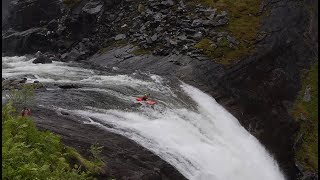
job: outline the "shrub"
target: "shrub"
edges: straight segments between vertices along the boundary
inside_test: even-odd
[[[81,171],[80,168],[71,168],[66,158],[66,147],[61,144],[60,137],[48,131],[44,132],[38,131],[32,121],[27,118],[13,115],[15,111],[11,103],[8,103],[6,106],[2,107],[2,179],[77,179],[94,179],[90,176],[90,172]]]
[[[33,104],[34,102],[35,93],[34,92],[34,85],[32,84],[23,84],[22,86],[21,84],[21,89],[16,89],[12,88],[6,95],[6,98],[8,102],[12,102],[12,104],[15,108],[20,109],[25,106],[29,106]]]

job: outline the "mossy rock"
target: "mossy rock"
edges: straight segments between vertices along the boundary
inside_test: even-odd
[[[115,48],[119,47],[123,47],[127,45],[128,43],[127,41],[123,40],[119,40],[117,41],[113,41],[109,43],[106,43],[104,47],[99,50],[98,53],[104,53],[109,51]]]
[[[83,0],[63,0],[63,3],[68,7],[71,9],[75,8],[78,4],[81,4],[79,3]]]
[[[306,75],[301,78],[302,84],[301,92],[299,94],[291,111],[291,113],[295,119],[300,123],[300,127],[296,135],[297,138],[301,136],[302,138],[301,144],[298,146],[295,155],[296,160],[300,163],[305,171],[309,171],[318,172],[318,62],[316,62],[308,72]],[[310,93],[311,97],[311,101],[307,102],[303,100],[304,93],[307,86],[311,87]]]
[[[138,56],[150,54],[153,52],[149,49],[146,49],[138,47],[136,47],[131,53],[135,55],[136,56]]]
[[[246,55],[254,51],[254,43],[256,39],[257,35],[259,31],[261,21],[265,14],[258,15],[258,12],[260,9],[261,0],[235,0],[231,1],[223,0],[188,0],[187,3],[194,6],[199,3],[208,7],[215,8],[219,11],[227,11],[229,19],[229,23],[227,25],[219,27],[218,30],[228,32],[234,36],[239,42],[236,48],[231,49],[227,47],[221,48],[216,52],[219,56],[218,60],[216,57],[215,61],[228,65],[236,62],[242,58]],[[215,57],[210,55],[209,55],[209,57]]]

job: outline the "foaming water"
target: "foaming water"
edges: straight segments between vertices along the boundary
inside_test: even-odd
[[[80,109],[72,110],[57,106],[56,110],[63,110],[73,114],[81,116],[89,120],[87,122],[125,136],[135,141],[150,150],[175,167],[187,178],[193,180],[283,180],[284,178],[277,164],[260,143],[239,124],[238,120],[229,113],[211,97],[192,86],[182,83],[176,87],[169,86],[165,83],[166,79],[156,75],[146,75],[150,79],[143,80],[130,75],[102,75],[92,70],[69,66],[65,63],[55,62],[51,64],[38,65],[32,64],[30,60],[19,57],[5,59],[1,62],[7,66],[3,71],[4,77],[12,77],[18,75],[32,74],[41,82],[51,83],[55,82],[80,84],[84,86],[75,91],[82,93],[94,92],[99,93],[101,97],[110,96],[118,103],[124,105],[134,102],[135,98],[132,94],[147,91],[151,92],[159,103],[154,108],[144,105],[134,109],[121,109],[106,105],[103,109],[93,106],[84,106]],[[59,90],[53,88],[47,92],[48,94]]]
[[[71,112],[91,119],[92,124],[97,124],[108,129],[104,124],[112,125],[112,130],[117,133],[124,135],[149,149],[174,166],[184,175],[189,179],[200,180],[231,180],[235,179],[240,180],[283,180],[284,178],[277,164],[258,141],[243,128],[233,116],[222,108],[213,98],[197,89],[184,83],[181,87],[185,93],[189,95],[196,103],[198,107],[197,111],[191,111],[185,108],[175,109],[165,108],[156,110],[148,108],[142,108],[140,112],[129,112],[118,110],[106,110],[90,108],[86,111],[82,110],[70,111]]]

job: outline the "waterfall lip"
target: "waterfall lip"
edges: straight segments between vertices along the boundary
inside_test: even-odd
[[[19,57],[13,57],[18,59],[6,59],[2,62],[12,66],[3,72],[9,77],[33,72],[36,79],[48,84],[59,83],[72,83],[86,85],[77,89],[63,90],[57,88],[38,93],[38,101],[44,107],[54,110],[58,113],[65,110],[77,123],[91,124],[124,136],[138,143],[151,151],[175,167],[181,174],[190,179],[250,179],[273,179],[277,180],[284,179],[277,164],[260,143],[241,126],[237,119],[228,112],[211,97],[198,89],[181,81],[175,81],[176,85],[168,79],[157,75],[141,72],[137,74],[105,74],[64,63],[58,63],[39,65],[32,64],[31,60],[20,58],[22,64],[18,64]],[[131,107],[135,100],[134,96],[149,91],[159,103],[153,108],[147,106]],[[81,120],[76,119],[81,116]]]

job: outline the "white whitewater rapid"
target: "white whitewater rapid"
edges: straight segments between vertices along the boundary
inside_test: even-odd
[[[2,57],[2,63],[3,69],[2,76],[6,78],[21,76],[29,76],[28,81],[38,80],[47,85],[55,83],[69,83],[83,85],[78,89],[70,89],[69,91],[100,93],[101,97],[106,96],[116,98],[119,108],[107,104],[104,108],[92,106],[84,106],[79,109],[55,106],[57,110],[62,109],[90,120],[83,123],[90,123],[125,136],[137,142],[153,152],[172,165],[186,177],[191,180],[285,180],[276,162],[268,153],[258,140],[249,133],[239,124],[238,120],[217,103],[213,98],[196,88],[182,82],[177,82],[179,86],[173,87],[168,85],[163,77],[145,74],[147,78],[143,80],[134,74],[126,75],[110,75],[100,74],[92,70],[69,65],[61,62],[55,62],[51,64],[31,64],[32,60],[24,57]],[[129,93],[149,91],[159,103],[154,109],[144,105],[131,109],[121,107],[134,102],[136,97]],[[53,87],[48,89],[48,93],[60,90]]]

